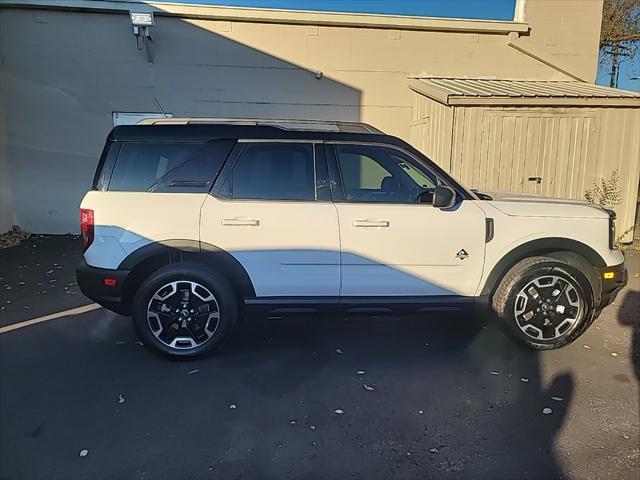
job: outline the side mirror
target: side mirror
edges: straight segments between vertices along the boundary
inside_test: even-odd
[[[428,188],[428,189],[422,192],[418,195],[416,199],[416,203],[422,203],[431,204],[433,203],[434,193],[435,188]]]
[[[456,194],[454,190],[450,187],[441,185],[436,187],[434,191],[433,198],[433,206],[437,208],[445,209],[450,208],[455,204],[456,198]]]

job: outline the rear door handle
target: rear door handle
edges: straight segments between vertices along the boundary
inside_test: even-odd
[[[227,226],[259,226],[260,222],[258,219],[242,218],[235,217],[237,218],[232,218],[222,219],[222,225]]]
[[[388,220],[382,220],[362,219],[353,220],[353,227],[389,227],[390,223]]]

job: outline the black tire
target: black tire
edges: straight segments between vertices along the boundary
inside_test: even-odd
[[[223,276],[213,270],[195,263],[186,262],[168,265],[156,271],[143,281],[137,292],[133,303],[132,312],[134,327],[139,338],[146,345],[161,353],[172,357],[187,358],[199,357],[212,353],[228,338],[236,323],[238,315],[237,297],[229,283]],[[168,295],[171,291],[176,292],[162,300],[156,299],[151,303],[155,294],[161,292]],[[170,307],[174,307],[182,312],[159,313]],[[192,340],[192,346],[187,346],[189,335]],[[182,316],[184,311],[196,313]],[[152,325],[157,328],[155,335]],[[203,301],[213,296],[213,300]],[[162,315],[163,323],[159,322]],[[183,301],[188,298],[188,303]]]
[[[573,342],[588,328],[595,318],[594,312],[592,288],[585,274],[573,266],[559,259],[538,256],[527,258],[514,265],[505,275],[496,289],[492,299],[492,307],[503,328],[509,335],[528,347],[538,350],[545,350],[559,348]],[[561,294],[552,295],[560,289]],[[573,303],[579,303],[579,308]]]

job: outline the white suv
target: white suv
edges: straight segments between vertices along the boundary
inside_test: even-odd
[[[614,213],[584,202],[538,198],[494,197],[466,189],[409,144],[364,124],[333,122],[170,120],[141,125],[117,127],[110,133],[96,172],[93,188],[81,203],[81,222],[84,244],[84,261],[77,271],[79,285],[86,295],[112,311],[132,316],[137,333],[145,344],[169,355],[190,357],[212,351],[227,338],[237,320],[251,313],[270,315],[343,312],[347,314],[414,313],[460,309],[481,305],[490,306],[508,332],[531,348],[546,349],[564,346],[581,335],[626,282],[623,254],[614,247]]]

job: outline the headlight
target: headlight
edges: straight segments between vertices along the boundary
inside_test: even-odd
[[[615,225],[616,215],[615,211],[606,209],[609,215],[609,248],[612,250],[616,249],[615,241],[616,239],[616,230]]]

